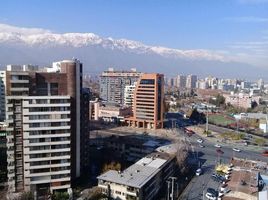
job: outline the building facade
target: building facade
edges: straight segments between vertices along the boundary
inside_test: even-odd
[[[132,107],[133,109],[134,97],[134,93],[136,86],[137,83],[136,82],[132,85],[129,85],[125,86],[124,99],[124,105],[127,106]]]
[[[141,128],[146,128],[150,129],[163,128],[164,101],[164,78],[163,74],[143,74],[139,80],[136,87],[134,94],[134,98],[133,117],[126,119],[126,122],[129,126]]]
[[[0,71],[0,122],[3,122],[5,119],[5,90],[6,74],[5,76],[6,72],[4,71]]]
[[[197,77],[198,76],[194,75],[190,74],[192,75],[188,75],[186,81],[186,88],[193,89],[191,88],[196,88]]]
[[[116,71],[112,68],[111,67],[108,71],[104,71],[100,77],[100,98],[105,101],[113,103],[117,103],[123,105],[124,101],[125,86],[129,85],[133,85],[138,80],[142,73],[136,71],[136,69],[132,69],[131,71]]]
[[[82,159],[85,152],[81,150],[81,144],[86,138],[87,130],[87,126],[82,127],[83,112],[89,112],[80,108],[83,106],[82,83],[82,65],[77,59],[54,62],[52,68],[40,69],[36,66],[7,66],[6,77],[6,90],[7,94],[6,111],[6,116],[8,125],[7,129],[8,148],[7,152],[8,156],[8,176],[9,192],[33,191],[37,197],[45,195],[45,193],[64,190],[67,191],[71,188],[71,182],[80,176]]]
[[[98,177],[98,187],[102,189],[103,193],[107,194],[107,196],[114,199],[127,200],[131,199],[134,200],[148,200],[157,199],[157,194],[158,196],[160,190],[165,183],[168,178],[174,174],[175,168],[175,157],[165,153],[158,152],[149,155],[141,159],[122,172],[119,172],[114,170],[110,170],[106,172]]]
[[[177,78],[177,82],[176,80],[177,84],[177,87],[180,88],[185,88],[186,86],[186,76],[182,75],[178,75]]]

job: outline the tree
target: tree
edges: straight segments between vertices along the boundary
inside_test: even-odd
[[[52,196],[52,200],[68,200],[69,198],[69,194],[66,192],[55,192]]]
[[[102,193],[101,189],[97,187],[92,187],[94,188],[91,188],[88,192],[86,197],[85,200],[100,200],[107,199],[107,195]]]
[[[199,113],[195,107],[192,111],[191,116],[190,114],[190,119],[193,120],[195,120],[201,122],[205,122],[206,120],[205,114],[203,113]]]
[[[187,158],[189,154],[189,150],[190,144],[187,144],[187,142],[183,140],[177,140],[176,142],[176,146],[177,150],[176,157],[177,163],[180,170],[181,174],[185,173],[187,169]]]
[[[121,164],[119,162],[115,163],[117,162],[112,162],[107,164],[105,164],[102,171],[105,172],[110,170],[114,170],[119,171],[121,170]]]
[[[20,197],[19,200],[34,200],[34,196],[33,193],[29,192],[23,192]]]
[[[222,95],[218,94],[216,97],[216,99],[211,98],[209,99],[209,103],[216,105],[217,107],[221,107],[220,106],[225,104],[225,99]]]
[[[258,146],[264,146],[266,142],[266,140],[262,138],[257,138],[256,137],[255,142]]]

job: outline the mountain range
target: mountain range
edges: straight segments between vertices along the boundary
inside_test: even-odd
[[[268,78],[268,70],[258,68],[249,64],[240,62],[221,53],[203,49],[189,50],[183,50],[157,46],[146,45],[140,42],[124,39],[117,39],[101,37],[92,33],[55,33],[49,30],[34,28],[23,28],[0,23],[0,65],[2,69],[8,64],[35,64],[49,66],[52,62],[64,59],[77,58],[84,64],[84,73],[98,74],[109,67],[122,70],[126,70],[134,67],[143,72],[157,72],[166,74],[168,76],[174,76],[177,74],[196,74],[200,76],[214,75],[220,77],[232,77],[252,79],[259,78],[260,75],[267,74],[267,76],[261,78]]]

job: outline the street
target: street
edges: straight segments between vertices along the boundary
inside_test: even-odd
[[[205,195],[207,188],[212,188],[217,191],[220,185],[220,183],[212,180],[211,177],[212,173],[215,172],[215,164],[218,162],[224,163],[228,163],[232,157],[236,157],[245,159],[260,160],[268,162],[268,158],[263,156],[259,153],[254,151],[244,150],[240,152],[236,152],[231,149],[234,147],[221,144],[221,149],[224,153],[220,156],[216,151],[215,143],[213,143],[204,139],[204,142],[201,144],[206,147],[202,148],[200,147],[198,141],[196,140],[200,138],[197,134],[192,135],[194,136],[188,137],[188,141],[191,143],[199,161],[196,162],[200,162],[203,173],[201,176],[195,176],[188,185],[184,191],[181,195],[179,199],[184,200],[195,200],[206,199]]]

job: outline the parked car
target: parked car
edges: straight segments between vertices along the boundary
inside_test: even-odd
[[[233,148],[233,151],[240,152],[241,152],[241,150],[237,148]]]
[[[218,182],[222,183],[226,180],[224,176],[219,175],[215,173],[213,173],[211,177],[212,179],[213,180],[217,182]]]
[[[197,142],[199,143],[203,143],[203,140],[202,139],[198,139]]]
[[[202,174],[202,169],[200,168],[199,167],[196,171],[196,175],[199,176]]]
[[[221,148],[222,147],[218,144],[213,145],[217,148]]]
[[[215,195],[214,197],[213,195],[209,193],[205,193],[207,194],[205,195],[207,199],[212,200],[216,200],[217,199]]]
[[[268,150],[266,150],[261,154],[264,156],[268,157]]]
[[[206,197],[211,200],[216,200],[217,194],[218,196],[217,191],[213,190],[215,189],[209,188],[207,190]]]

